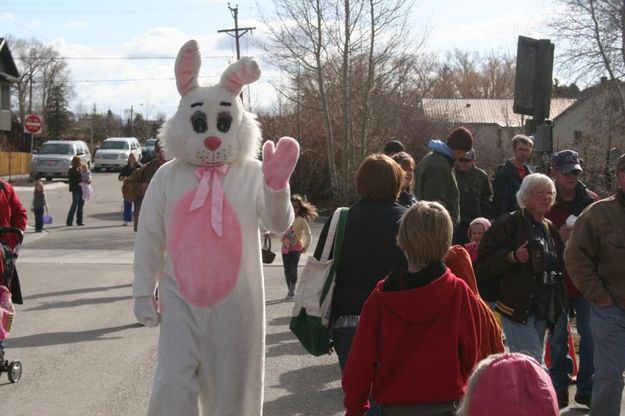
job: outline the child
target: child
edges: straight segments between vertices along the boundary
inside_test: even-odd
[[[455,414],[456,402],[465,394],[465,384],[479,357],[480,342],[478,333],[482,330],[477,312],[480,302],[468,286],[448,269],[443,262],[452,241],[453,225],[450,215],[442,205],[436,202],[418,201],[402,215],[396,242],[406,256],[408,269],[396,269],[378,283],[364,305],[342,379],[346,416],[364,415],[367,408],[369,393],[376,403],[381,403],[385,414],[425,414],[445,416]]]
[[[48,211],[47,199],[44,191],[44,187],[43,183],[38,179],[35,183],[33,196],[31,204],[31,212],[33,212],[35,217],[35,232],[42,232],[43,228],[43,220],[44,210],[47,215]]]
[[[83,163],[81,166],[81,171],[80,175],[81,175],[80,185],[82,189],[82,198],[85,202],[89,201],[92,197],[94,193],[93,188],[91,184],[91,173],[87,165]]]
[[[502,415],[513,416],[555,416],[560,415],[556,394],[549,376],[536,360],[524,354],[518,353],[505,353],[492,355],[480,362],[476,367],[468,382],[466,395],[457,413],[458,416],[498,416]]]
[[[392,159],[399,164],[404,172],[404,176],[402,182],[401,191],[397,199],[400,204],[406,207],[410,207],[417,201],[416,197],[412,191],[414,188],[414,179],[413,174],[415,167],[415,160],[407,153],[402,151],[393,155]]]
[[[300,195],[295,194],[291,196],[291,202],[295,215],[295,219],[293,223],[286,232],[282,235],[282,253],[285,276],[288,289],[286,300],[293,300],[295,287],[297,280],[297,269],[301,253],[305,252],[310,244],[311,240],[311,233],[309,223],[318,216],[317,211],[315,206],[309,203]]]
[[[470,224],[468,231],[468,237],[470,242],[465,244],[464,246],[469,253],[471,257],[471,261],[475,262],[477,258],[479,247],[480,242],[485,232],[490,228],[491,224],[489,220],[482,217],[475,218]]]

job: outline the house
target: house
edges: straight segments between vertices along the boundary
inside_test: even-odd
[[[11,131],[11,117],[10,104],[11,100],[10,87],[11,83],[16,82],[19,77],[19,73],[15,64],[8,46],[7,40],[4,38],[0,38],[0,131]]]
[[[511,155],[511,140],[513,136],[524,131],[525,116],[513,113],[513,99],[422,99],[422,108],[425,115],[429,118],[456,126],[461,125],[470,129],[474,136],[475,142],[475,148],[482,166],[492,169]],[[551,100],[550,112],[549,116],[552,120],[556,118],[575,103],[576,99],[568,99],[556,98]]]
[[[617,81],[609,81],[603,76],[600,83],[583,91],[581,97],[572,105],[567,108],[557,116],[553,118],[554,126],[553,132],[554,148],[559,149],[580,147],[586,142],[590,142],[594,146],[600,146],[606,151],[614,147],[624,148],[625,142],[625,116],[622,106],[625,101],[623,97],[625,93],[625,84]]]

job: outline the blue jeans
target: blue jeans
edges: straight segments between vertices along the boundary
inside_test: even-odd
[[[126,222],[132,222],[132,201],[128,201],[124,200],[123,203],[123,221]]]
[[[511,320],[502,314],[502,324],[507,343],[511,352],[517,352],[525,354],[532,357],[537,360],[540,364],[544,366],[543,355],[545,333],[546,331],[546,320],[540,319],[536,319],[534,315],[530,314],[527,320],[527,324],[518,323]]]
[[[335,328],[332,332],[334,347],[338,357],[342,374],[344,369],[356,330],[356,327],[342,327],[340,328]],[[374,403],[370,396],[369,399],[371,406],[367,413],[367,416],[382,416],[382,405]]]
[[[72,192],[72,204],[68,213],[66,221],[66,225],[71,226],[73,222],[74,214],[76,215],[76,224],[83,224],[83,211],[84,201],[82,198],[82,190],[79,186],[78,189]]]
[[[550,344],[552,364],[549,371],[555,390],[559,391],[568,389],[571,380],[570,375],[573,371],[573,361],[569,354],[568,339],[569,339],[568,320],[569,313],[572,307],[576,312],[576,322],[577,330],[580,336],[579,349],[579,372],[577,376],[576,388],[578,392],[591,393],[593,386],[592,378],[594,371],[593,359],[594,343],[590,323],[591,302],[582,296],[567,298],[563,312],[557,322],[550,339]]]
[[[592,305],[590,322],[595,343],[594,348],[594,365],[595,369],[593,382],[591,416],[619,416],[624,385],[623,374],[625,370],[625,311],[615,305],[603,307]]]

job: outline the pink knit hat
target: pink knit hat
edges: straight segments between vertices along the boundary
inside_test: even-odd
[[[462,416],[558,416],[559,412],[556,394],[548,373],[539,364],[536,360],[526,355],[518,353],[505,353],[491,356],[482,361],[476,368],[468,383],[467,395],[457,415]]]
[[[471,221],[467,231],[467,235],[470,240],[470,235],[471,229],[474,224],[481,224],[483,227],[485,232],[490,228],[491,224],[491,222],[487,219],[483,217],[478,217]]]

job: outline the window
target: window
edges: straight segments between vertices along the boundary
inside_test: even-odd
[[[0,110],[10,110],[10,85],[7,83],[1,83],[0,86]]]

